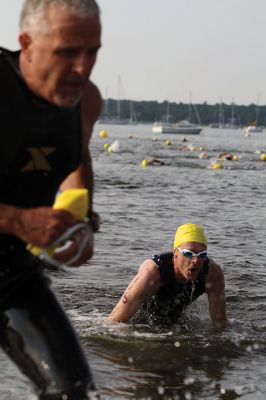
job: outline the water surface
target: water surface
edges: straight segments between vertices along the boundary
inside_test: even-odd
[[[180,150],[182,135],[157,135],[157,141],[153,141],[150,125],[122,126],[108,126],[98,125],[91,143],[95,175],[95,209],[101,214],[102,226],[95,239],[95,256],[88,264],[78,269],[68,269],[53,276],[54,286],[81,337],[98,385],[105,399],[198,399],[249,400],[266,399],[266,296],[265,243],[266,163],[260,160],[260,152],[266,149],[266,132],[254,134],[246,139],[241,130],[226,130],[204,129],[201,135],[187,136],[188,144],[192,144],[199,150],[193,152]],[[225,275],[229,326],[222,332],[215,331],[209,317],[207,300],[204,295],[190,307],[182,321],[170,329],[157,330],[146,325],[112,324],[105,319],[142,262],[153,254],[171,250],[175,231],[178,225],[190,221],[200,223],[205,227],[209,240],[209,254],[223,269]],[[0,353],[1,380],[0,385],[0,400],[29,399],[31,391],[27,381],[8,360],[4,354]],[[211,160],[224,150],[232,152],[239,157],[239,161],[222,161],[223,168],[219,170],[208,169]],[[148,158],[158,158],[165,162],[165,166],[141,167],[140,161]],[[103,144],[119,140],[120,152],[111,154],[103,149]],[[201,160],[199,156],[200,147],[204,147],[210,158]],[[108,130],[108,137],[102,140],[98,134],[101,129]],[[166,139],[172,140],[171,146],[164,145]]]

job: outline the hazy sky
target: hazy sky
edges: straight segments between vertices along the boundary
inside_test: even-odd
[[[255,103],[258,97],[260,105],[266,104],[266,0],[98,0],[101,9],[103,29],[102,42],[103,46],[99,53],[98,60],[93,72],[92,78],[99,87],[104,97],[116,98],[118,94],[118,76],[120,75],[123,89],[120,97],[135,100],[163,100],[188,102],[190,91],[194,102],[199,103],[206,101],[211,104],[216,103],[222,100],[226,103],[246,104]],[[18,21],[22,0],[2,0],[0,4],[0,28],[1,46],[13,49],[17,49]]]

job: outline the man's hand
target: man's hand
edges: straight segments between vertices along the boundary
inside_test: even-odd
[[[76,222],[69,212],[62,210],[55,210],[49,207],[38,207],[40,208],[24,209],[17,209],[15,215],[14,228],[12,233],[27,243],[31,243],[33,245],[41,247],[49,246],[62,235],[65,231],[76,223]]]
[[[55,260],[62,264],[65,264],[73,266],[79,266],[83,264],[92,257],[93,253],[93,232],[90,224],[88,224],[86,230],[79,229],[67,242],[65,246],[63,244],[62,248],[57,248],[53,256]],[[76,259],[77,255],[80,250],[82,250],[80,256]],[[70,263],[68,261],[75,257],[75,261]]]

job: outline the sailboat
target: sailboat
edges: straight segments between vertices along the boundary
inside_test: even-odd
[[[136,117],[133,106],[133,102],[131,100],[130,103],[130,118],[121,118],[121,95],[123,90],[122,85],[122,81],[120,75],[118,75],[118,94],[116,104],[117,108],[116,113],[116,115],[112,116],[109,115],[108,102],[108,100],[107,95],[105,100],[104,101],[104,114],[102,118],[98,120],[98,124],[104,124],[119,125],[136,124],[137,122]]]
[[[219,107],[219,111],[218,122],[212,123],[209,126],[212,128],[216,128],[223,129],[225,127],[224,118],[224,113],[222,100],[220,99]]]
[[[154,123],[152,128],[152,132],[155,133],[178,134],[200,134],[203,128],[200,126],[196,124],[190,123],[192,110],[192,105],[191,100],[189,103],[188,118],[187,120],[183,120],[176,123],[170,123],[169,103],[167,100],[167,106],[166,121],[165,123],[157,122]],[[197,109],[195,105],[193,105],[199,124],[201,124],[200,117]]]
[[[255,121],[251,122],[249,125],[244,128],[245,134],[247,136],[252,133],[259,133],[263,131],[263,127],[262,126],[258,126],[259,108],[259,100],[257,100],[256,108],[255,115],[256,113]]]

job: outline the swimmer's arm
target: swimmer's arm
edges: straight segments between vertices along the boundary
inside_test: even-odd
[[[137,312],[148,296],[152,295],[158,291],[160,284],[160,275],[157,267],[153,260],[146,260],[140,267],[137,275],[133,279],[130,283],[119,301],[111,313],[108,317],[109,320],[113,322],[128,322],[133,315]]]
[[[225,290],[224,275],[220,267],[216,264],[211,261],[208,275],[206,283],[206,292],[208,296],[210,316],[214,324],[217,328],[223,328],[227,325],[226,306],[226,299]]]
[[[97,87],[89,80],[88,86],[83,95],[81,102],[82,131],[82,157],[81,162],[77,169],[68,176],[63,182],[60,187],[61,190],[72,188],[87,188],[89,191],[89,208],[92,213],[93,207],[93,172],[92,161],[89,148],[90,141],[95,123],[98,119],[101,111],[102,103],[101,95]]]

